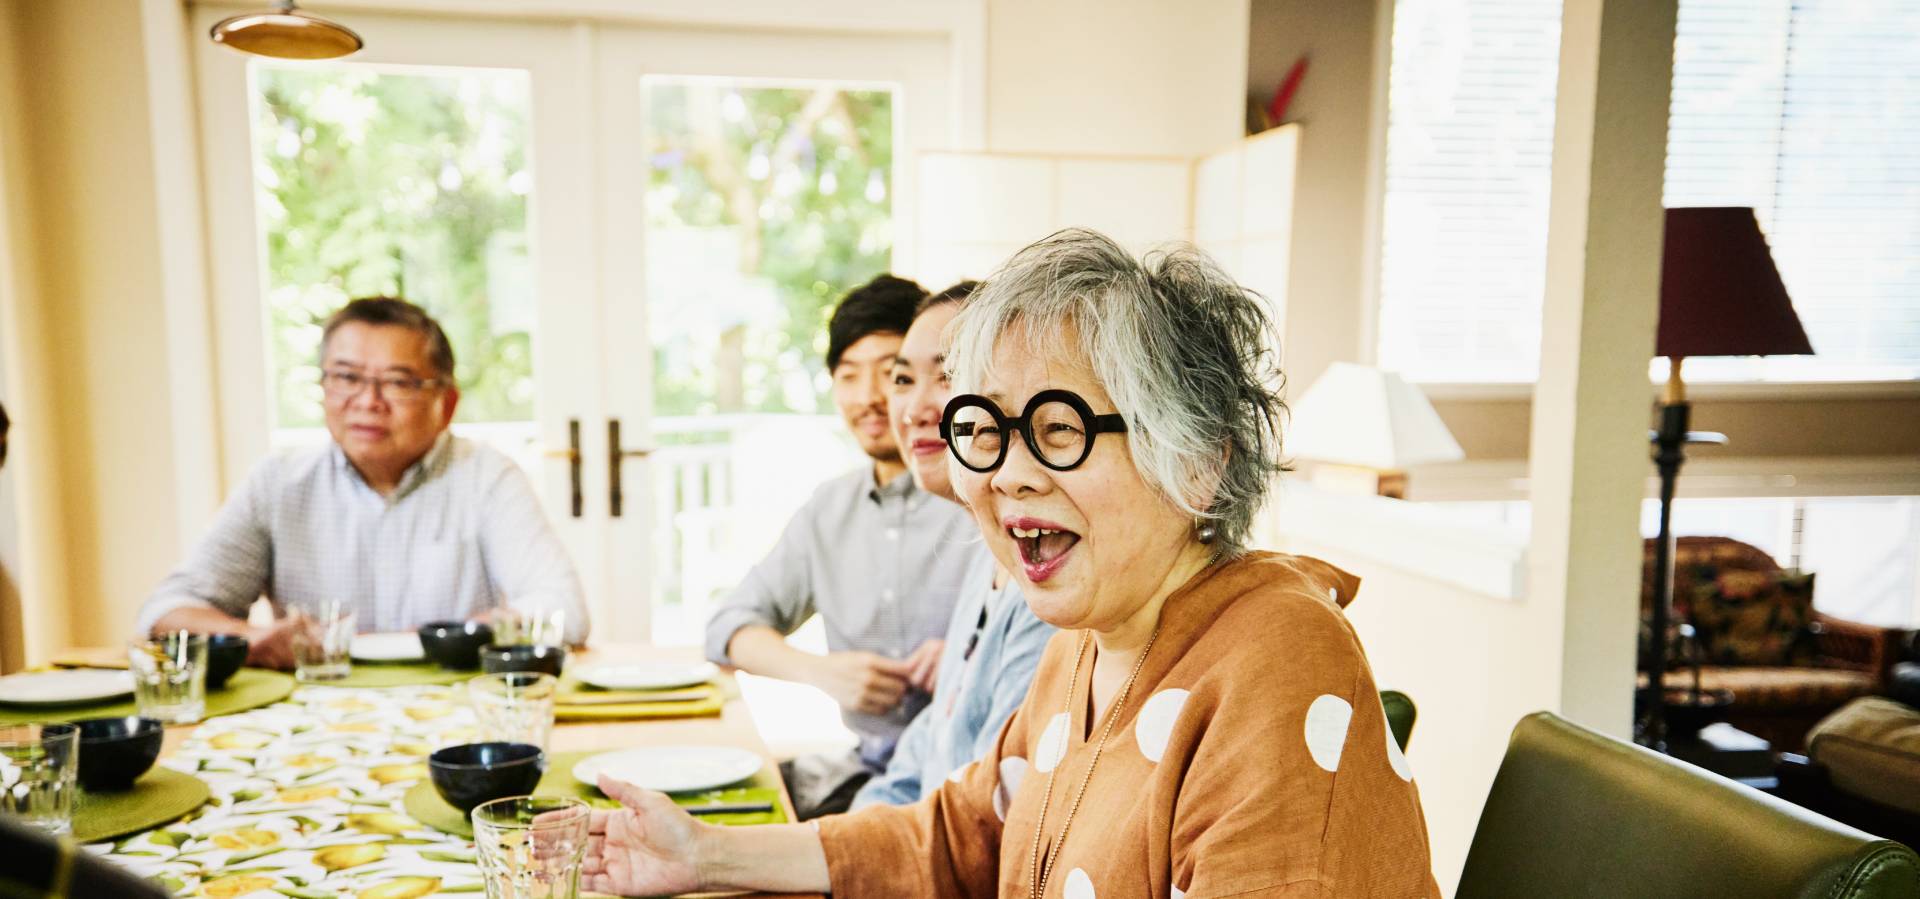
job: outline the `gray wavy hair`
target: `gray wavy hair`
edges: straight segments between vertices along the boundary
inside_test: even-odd
[[[1131,460],[1142,478],[1185,513],[1216,526],[1215,556],[1227,559],[1245,553],[1254,517],[1268,496],[1274,475],[1282,470],[1279,417],[1286,410],[1279,394],[1284,381],[1275,358],[1278,341],[1262,297],[1238,284],[1197,248],[1181,244],[1159,248],[1138,260],[1109,238],[1087,229],[1062,230],[1019,251],[985,281],[953,323],[946,361],[957,392],[977,392],[992,370],[1002,336],[1016,324],[1023,326],[1028,351],[1043,358],[1058,357],[1060,326],[1072,325],[1078,334],[1079,350],[1127,423]]]

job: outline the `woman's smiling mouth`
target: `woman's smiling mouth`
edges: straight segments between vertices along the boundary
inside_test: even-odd
[[[1051,522],[1027,517],[1019,517],[1003,520],[1005,531],[1014,541],[1019,553],[1024,571],[1029,581],[1036,584],[1046,581],[1062,568],[1080,539],[1080,535]]]

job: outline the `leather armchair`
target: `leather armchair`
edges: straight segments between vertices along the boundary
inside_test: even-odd
[[[1545,712],[1529,715],[1516,727],[1479,822],[1455,899],[1504,899],[1508,897],[1619,897],[1709,899],[1913,899],[1920,896],[1920,858],[1904,845],[1877,838],[1649,750],[1592,732]]]

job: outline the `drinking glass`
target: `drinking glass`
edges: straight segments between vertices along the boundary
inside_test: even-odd
[[[494,644],[500,646],[523,645],[542,645],[565,646],[565,610],[530,610],[502,607],[496,609],[489,620],[494,632]]]
[[[468,693],[478,720],[479,740],[533,744],[545,750],[555,721],[555,706],[558,680],[551,675],[538,672],[505,672],[472,678],[468,683]]]
[[[140,715],[173,724],[196,723],[204,716],[208,642],[206,635],[178,631],[143,640],[134,641],[128,646],[129,669],[134,681],[136,701]]]
[[[588,839],[589,806],[578,798],[524,796],[499,799],[475,807],[470,813],[487,899],[575,899]]]
[[[292,641],[296,667],[296,679],[302,682],[325,682],[345,679],[351,672],[351,644],[356,631],[357,614],[351,604],[336,599],[307,604],[296,611]]]
[[[53,834],[70,833],[77,772],[78,727],[70,724],[0,726],[0,813],[13,817],[28,825]]]

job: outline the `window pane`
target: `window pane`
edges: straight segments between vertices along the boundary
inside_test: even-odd
[[[387,70],[364,66],[292,67],[257,64],[252,69],[253,138],[258,217],[266,252],[266,294],[275,426],[280,429],[314,427],[322,422],[317,363],[321,320],[352,297],[400,295],[428,309],[442,323],[454,347],[462,396],[457,419],[470,422],[520,422],[532,419],[531,345],[534,313],[527,216],[532,179],[528,164],[529,82],[525,72],[469,69]]]
[[[1537,370],[1560,17],[1558,0],[1397,0],[1394,14],[1379,319],[1381,365],[1422,381],[1531,381]]]
[[[1723,536],[1746,542],[1768,553],[1782,568],[1797,568],[1816,574],[1814,605],[1822,612],[1849,620],[1885,626],[1911,627],[1920,624],[1920,497],[1679,498],[1673,506],[1673,530],[1676,535]],[[1643,501],[1641,529],[1643,537],[1658,535],[1658,500]]]
[[[1908,0],[1681,0],[1677,35],[1665,203],[1755,207],[1816,356],[1699,360],[1688,372],[1698,379],[1900,379],[1920,377],[1920,130],[1920,53],[1920,20]],[[1551,0],[1396,0],[1390,92],[1379,326],[1381,363],[1425,381],[1528,381],[1536,374],[1559,7]],[[1651,376],[1664,378],[1664,361],[1653,362]]]
[[[721,78],[649,77],[642,83],[649,173],[646,216],[647,295],[653,354],[655,429],[655,641],[694,642],[713,602],[771,546],[787,519],[821,481],[861,460],[833,410],[824,362],[826,320],[839,296],[889,267],[892,243],[893,94],[888,89],[851,89],[836,85],[780,85]]]
[[[1683,0],[1678,28],[1666,195],[1668,206],[1754,206],[1772,245],[1773,255],[1817,355],[1809,357],[1702,359],[1687,366],[1690,377],[1774,380],[1920,378],[1920,142],[1920,53],[1920,17],[1911,0]]]
[[[1816,575],[1814,604],[1821,612],[1852,621],[1900,628],[1920,627],[1920,496],[1847,496],[1843,497],[1683,497],[1676,500],[1672,512],[1673,532],[1679,536],[1718,536],[1739,540],[1765,551],[1783,568],[1799,567]],[[1464,522],[1530,529],[1531,505],[1524,501],[1487,501],[1479,502],[1428,502],[1421,505],[1444,510]],[[1646,498],[1641,505],[1640,533],[1650,539],[1658,535],[1659,500]]]

